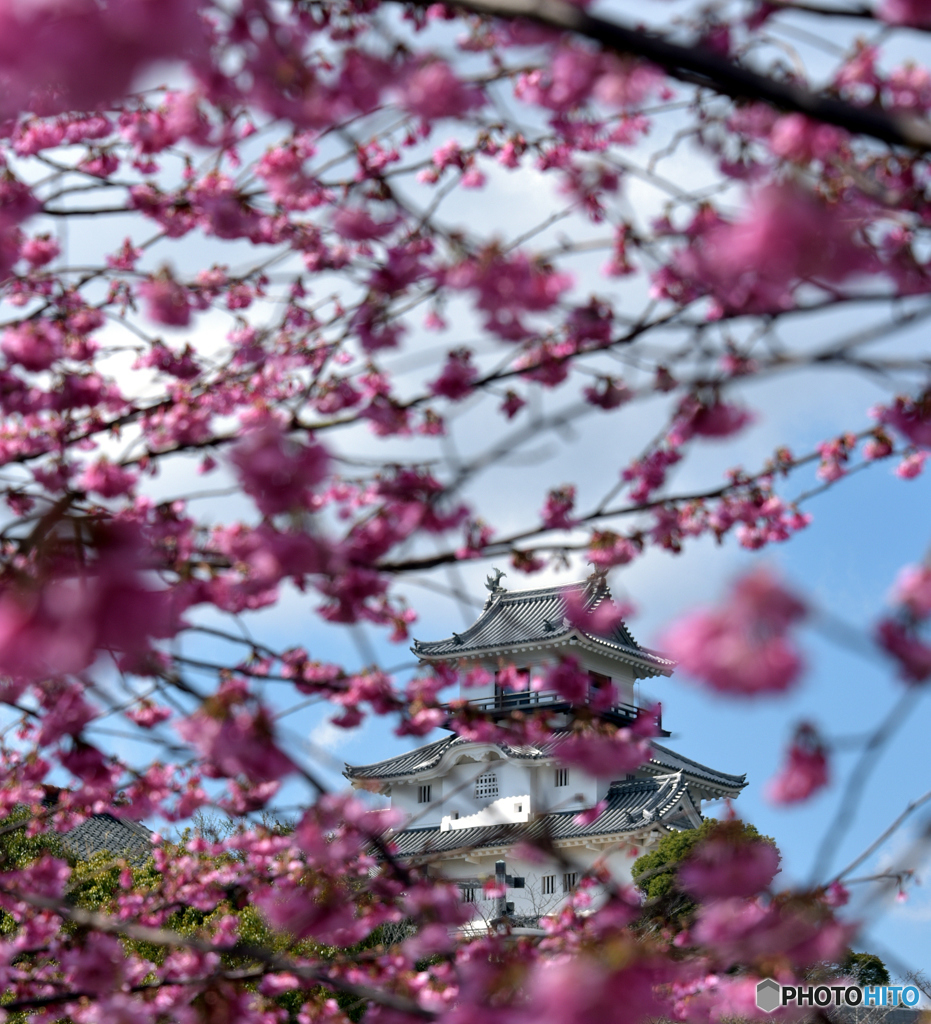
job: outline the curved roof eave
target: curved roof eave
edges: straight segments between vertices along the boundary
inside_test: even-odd
[[[633,666],[642,671],[642,677],[671,676],[676,663],[644,649],[634,650],[571,628],[564,633],[536,641],[523,641],[486,647],[465,647],[454,653],[431,653],[423,648],[411,647],[411,651],[421,660],[427,662],[448,661],[458,658],[489,658],[571,646],[575,644]],[[436,641],[437,645],[444,644],[448,641]]]

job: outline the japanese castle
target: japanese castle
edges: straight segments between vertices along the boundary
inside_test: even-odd
[[[630,882],[632,862],[670,832],[700,826],[703,802],[737,797],[746,783],[745,776],[727,774],[697,763],[653,741],[651,758],[632,774],[612,780],[598,779],[578,768],[562,765],[554,754],[555,743],[529,746],[466,739],[451,732],[448,736],[412,751],[374,764],[345,767],[352,786],[382,792],[405,816],[405,823],[389,837],[399,857],[431,865],[431,870],[459,882],[464,898],[476,906],[476,924],[492,919],[503,901],[483,900],[483,882],[502,876],[501,860],[524,886],[507,891],[507,910],[517,919],[534,919],[556,910],[584,873],[598,861],[621,883]],[[464,632],[438,641],[415,641],[412,650],[425,665],[452,661],[463,671],[480,666],[488,671],[489,683],[461,692],[461,700],[496,717],[544,711],[554,731],[571,726],[574,709],[560,694],[532,688],[530,680],[566,656],[574,657],[591,680],[590,695],[612,683],[618,698],[600,717],[623,727],[656,710],[640,704],[635,692],[636,680],[671,675],[675,663],[639,645],[622,621],[604,635],[574,626],[566,616],[566,598],[592,612],[611,597],[603,573],[575,585],[511,592],[502,587],[498,569],[485,584],[490,593],[479,618]],[[534,856],[518,843],[545,836],[548,853]],[[606,806],[596,817],[579,815],[603,801]],[[506,677],[510,685],[503,685],[501,671],[513,665]]]

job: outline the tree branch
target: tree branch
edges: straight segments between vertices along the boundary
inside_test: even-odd
[[[761,101],[780,110],[801,113],[815,120],[842,128],[854,134],[865,135],[892,145],[903,146],[923,152],[931,151],[931,124],[923,119],[905,115],[889,114],[871,107],[860,107],[787,82],[781,82],[737,64],[701,47],[678,44],[657,33],[630,27],[599,18],[564,0],[454,0],[449,6],[480,15],[507,18],[523,18],[554,29],[572,32],[589,38],[618,53],[641,57],[659,66],[672,78],[708,89],[733,99]],[[410,0],[417,6],[428,6],[431,0]]]

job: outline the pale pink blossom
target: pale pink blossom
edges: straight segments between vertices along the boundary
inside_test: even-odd
[[[770,134],[769,143],[772,150],[776,155],[801,163],[806,163],[814,159],[825,160],[836,154],[845,136],[841,130],[833,126],[820,123],[812,120],[799,113],[792,113],[781,116],[774,124]]]
[[[154,704],[150,701],[146,700],[141,703],[139,707],[126,712],[127,717],[140,727],[150,729],[167,720],[173,715],[170,708]]]
[[[904,457],[895,470],[895,475],[902,479],[913,479],[919,476],[923,472],[924,465],[928,457],[928,451],[916,451]]]
[[[605,594],[597,596],[581,587],[570,587],[563,591],[564,614],[569,624],[576,628],[598,636],[609,636],[623,624],[624,617],[632,613],[633,607],[627,604],[619,605]]]
[[[924,565],[908,566],[901,570],[897,578],[891,595],[893,602],[907,608],[911,614],[920,619],[928,617],[931,613],[931,567]]]
[[[586,827],[596,822],[601,816],[607,808],[607,800],[604,799],[599,801],[591,807],[581,812],[574,817],[574,822],[581,827]]]

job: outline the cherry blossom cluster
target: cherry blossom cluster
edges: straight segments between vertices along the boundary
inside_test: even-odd
[[[502,556],[521,574],[559,569],[577,551],[603,571],[707,537],[757,551],[816,523],[816,497],[861,470],[916,479],[931,451],[931,393],[924,354],[888,352],[841,322],[867,304],[890,333],[926,319],[931,270],[928,146],[885,143],[931,112],[931,76],[919,63],[894,63],[877,42],[858,41],[829,68],[830,103],[798,110],[751,86],[791,4],[704,5],[676,24],[667,54],[606,46],[591,18],[580,33],[469,7],[367,0],[42,0],[0,0],[0,566],[1,836],[53,837],[98,812],[160,823],[152,873],[121,863],[104,907],[90,910],[77,899],[80,871],[52,848],[27,863],[0,862],[2,1010],[45,1022],[350,1021],[450,1020],[451,1024],[584,1021],[614,1013],[621,992],[631,1018],[703,1022],[754,1016],[754,980],[773,971],[789,984],[814,962],[835,960],[855,933],[837,914],[842,886],[778,896],[776,852],[724,828],[684,864],[675,884],[696,903],[684,928],[644,934],[641,902],[597,865],[536,942],[504,933],[466,938],[457,890],[396,855],[393,816],[327,790],[307,750],[291,741],[285,716],[304,703],[326,705],[337,730],[380,717],[397,736],[426,737],[441,725],[473,741],[549,744],[563,762],[610,781],[647,761],[657,717],[648,707],[626,728],[607,721],[616,696],[565,659],[531,682],[575,706],[575,726],[555,736],[543,714],[493,719],[449,692],[490,681],[474,664],[401,672],[322,657],[322,635],[407,639],[415,616],[406,582],[437,567]],[[818,611],[767,568],[741,577],[726,598],[671,625],[664,642],[683,673],[722,695],[754,698],[796,687],[805,667],[798,634]],[[699,487],[679,487],[680,472],[765,425],[750,385],[825,366],[893,381],[885,399],[797,455],[783,445],[762,465],[736,466]],[[931,574],[919,565],[902,572],[874,643],[911,687],[931,678]],[[533,446],[595,425],[601,494],[592,494],[578,463],[504,510],[482,472],[535,462]],[[831,741],[803,722],[768,793],[777,803],[800,803],[829,784]],[[312,627],[302,645],[270,646],[245,624],[297,595]],[[924,2],[883,0],[871,14],[889,34],[930,25]],[[625,608],[588,608],[567,592],[566,622],[598,634],[614,630]],[[185,830],[201,810],[221,812],[239,825],[222,841]],[[841,336],[785,342],[793,324],[822,325],[837,314]],[[670,165],[687,147],[703,184],[676,181]],[[704,71],[686,71],[668,55],[685,46]],[[771,86],[785,88],[785,67],[766,65]],[[293,829],[262,819],[291,807]]]

